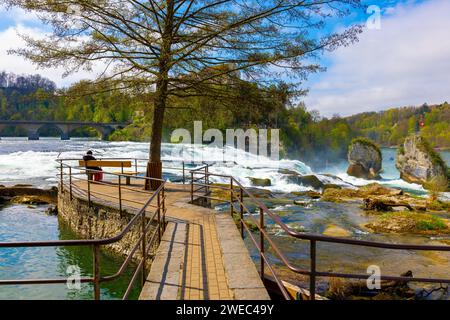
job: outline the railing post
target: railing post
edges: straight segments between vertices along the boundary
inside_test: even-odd
[[[63,180],[63,164],[61,160],[60,165],[60,189],[61,193],[64,193]]]
[[[264,214],[264,212],[262,208],[260,208],[260,275],[262,280],[264,281],[264,278],[265,268],[263,255],[265,251],[265,247],[263,230],[265,229]]]
[[[314,240],[310,240],[310,300],[315,300],[315,292],[316,286],[315,282],[316,278],[316,241]]]
[[[89,169],[87,169],[87,174],[88,172],[87,178],[88,176],[87,180],[88,192],[88,205],[90,208],[91,204],[91,187],[90,174]]]
[[[207,165],[206,170],[207,175],[206,179],[207,189],[206,187],[207,193],[208,195],[209,193],[209,189],[210,191],[209,184],[209,165]]]
[[[100,300],[100,249],[99,245],[95,244],[93,249],[93,274],[94,294],[94,299],[96,300]]]
[[[194,201],[194,177],[193,179],[194,175],[192,170],[191,172],[191,203],[195,202]]]
[[[207,164],[204,169],[204,176],[205,192],[205,196],[208,196],[207,178]]]
[[[166,225],[165,214],[166,211],[165,206],[165,186],[163,186],[162,191],[162,207],[163,217],[162,221],[163,225],[162,224],[163,230],[164,232],[165,230]]]
[[[74,199],[73,198],[72,191],[72,167],[69,167],[69,186],[70,200]]]
[[[234,209],[233,200],[234,200],[233,193],[233,179],[234,178],[230,177],[230,214],[232,218],[233,216]]]
[[[119,211],[121,215],[122,213],[122,198],[121,181],[121,177],[119,174],[118,184],[119,200]]]
[[[138,173],[138,161],[135,157],[135,170],[136,174],[135,174],[137,177]]]
[[[244,238],[244,215],[243,198],[243,190],[241,186],[240,191],[240,222],[241,236],[243,240]]]
[[[142,271],[142,285],[145,285],[146,277],[146,262],[147,258],[146,241],[146,225],[145,214],[145,210],[143,210],[141,220],[142,218],[142,256],[143,260]]]
[[[185,163],[186,162],[182,161],[183,176],[183,183],[184,185],[186,181],[185,176]]]
[[[161,214],[160,210],[161,206],[161,201],[160,192],[158,192],[157,197],[157,209],[158,233],[158,243],[162,242],[161,241]]]

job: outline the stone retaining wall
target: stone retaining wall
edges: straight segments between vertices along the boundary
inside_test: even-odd
[[[75,197],[71,200],[68,192],[58,194],[58,217],[74,232],[83,239],[102,239],[114,237],[120,234],[137,212],[125,212],[120,213],[119,209],[103,204],[92,202],[90,208],[86,200]],[[140,236],[141,223],[139,220],[123,238],[123,239],[113,244],[101,247],[121,255],[128,255],[133,247],[137,242]],[[136,258],[141,257],[140,250],[135,255]]]

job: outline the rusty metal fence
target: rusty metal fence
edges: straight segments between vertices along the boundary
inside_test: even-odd
[[[268,209],[261,201],[256,198],[237,180],[231,176],[210,173],[207,165],[190,171],[191,177],[191,200],[204,199],[230,204],[230,215],[237,215],[242,238],[247,234],[251,243],[256,249],[259,256],[259,271],[262,281],[266,280],[266,268],[268,269],[283,297],[288,300],[295,299],[288,291],[275,270],[268,254],[268,249],[276,257],[293,273],[309,276],[309,296],[312,301],[316,298],[316,279],[322,277],[352,279],[368,279],[369,275],[365,274],[321,271],[317,269],[317,243],[327,243],[396,250],[436,251],[449,252],[450,246],[422,245],[397,244],[367,241],[347,238],[338,238],[321,235],[298,232],[291,229],[275,214]],[[266,229],[268,218],[290,237],[309,242],[309,269],[303,269],[292,264],[286,256],[277,246]],[[380,280],[445,284],[450,284],[450,279],[417,277],[392,276],[382,275]],[[229,193],[229,199],[213,196],[213,190]],[[258,219],[254,214],[243,201],[246,197],[250,203],[256,207]],[[224,184],[218,185],[211,182],[211,178],[229,182]],[[257,230],[251,230],[246,218],[255,226]]]
[[[85,277],[80,279],[80,283],[92,283],[94,288],[93,299],[100,300],[101,283],[112,281],[122,276],[134,260],[137,264],[129,283],[122,298],[127,300],[139,278],[143,286],[147,275],[146,264],[153,253],[150,251],[159,245],[166,226],[166,208],[165,204],[166,198],[165,192],[166,181],[138,176],[132,178],[144,181],[147,179],[160,181],[160,187],[155,191],[149,192],[128,188],[122,184],[123,179],[129,178],[129,175],[117,173],[102,172],[111,178],[109,182],[94,182],[87,178],[87,173],[95,173],[95,170],[88,170],[81,167],[69,165],[59,160],[60,171],[59,175],[60,192],[69,194],[70,198],[76,197],[87,201],[89,206],[103,198],[110,198],[118,202],[120,212],[124,211],[124,202],[141,207],[120,233],[114,237],[103,239],[69,240],[22,242],[0,242],[0,250],[8,248],[69,247],[92,247],[93,259],[92,277]],[[101,277],[101,270],[100,251],[102,247],[116,243],[120,241],[131,232],[137,229],[139,230],[139,237],[132,247],[121,266],[115,274]],[[54,284],[66,284],[68,279],[60,278],[58,279],[20,279],[0,280],[0,286],[15,285]],[[125,201],[122,196],[124,191],[135,192],[144,192],[148,193],[148,199],[144,203],[129,199]],[[105,194],[90,187],[94,185],[105,185],[116,192]],[[87,190],[83,189],[82,183],[87,184]]]

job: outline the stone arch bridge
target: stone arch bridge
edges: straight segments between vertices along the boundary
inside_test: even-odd
[[[39,132],[44,128],[56,128],[60,133],[62,140],[69,140],[72,131],[82,127],[91,127],[98,131],[101,135],[103,140],[106,140],[113,131],[123,128],[130,123],[102,123],[88,122],[66,121],[18,121],[0,120],[0,132],[7,127],[13,126],[22,128],[28,132],[28,140],[39,140]]]

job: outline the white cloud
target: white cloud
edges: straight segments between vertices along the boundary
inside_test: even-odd
[[[305,101],[309,109],[318,109],[325,117],[336,113],[347,115],[367,111],[380,110],[391,107],[410,105],[419,105],[425,102],[432,103],[439,103],[450,99],[450,20],[447,16],[450,12],[450,0],[429,0],[423,3],[414,5],[399,5],[389,11],[389,15],[382,17],[381,30],[367,30],[361,35],[359,43],[345,48],[340,48],[326,57],[332,62],[327,71],[310,84],[310,92]]]
[[[16,24],[25,23],[39,23],[39,19],[35,13],[34,12],[26,11],[20,8],[14,7],[8,9],[3,7],[0,7],[0,17],[2,20],[6,19],[14,21]]]
[[[83,79],[91,79],[95,78],[95,75],[103,71],[102,65],[95,66],[93,72],[81,71],[67,77],[63,78],[64,68],[51,68],[47,69],[39,68],[29,61],[20,56],[7,54],[9,49],[13,49],[26,47],[25,42],[20,38],[19,34],[24,34],[36,38],[42,37],[45,33],[43,29],[24,26],[20,24],[15,27],[10,27],[0,32],[0,71],[12,72],[18,74],[34,74],[38,73],[52,80],[60,87],[66,87],[73,83]]]

